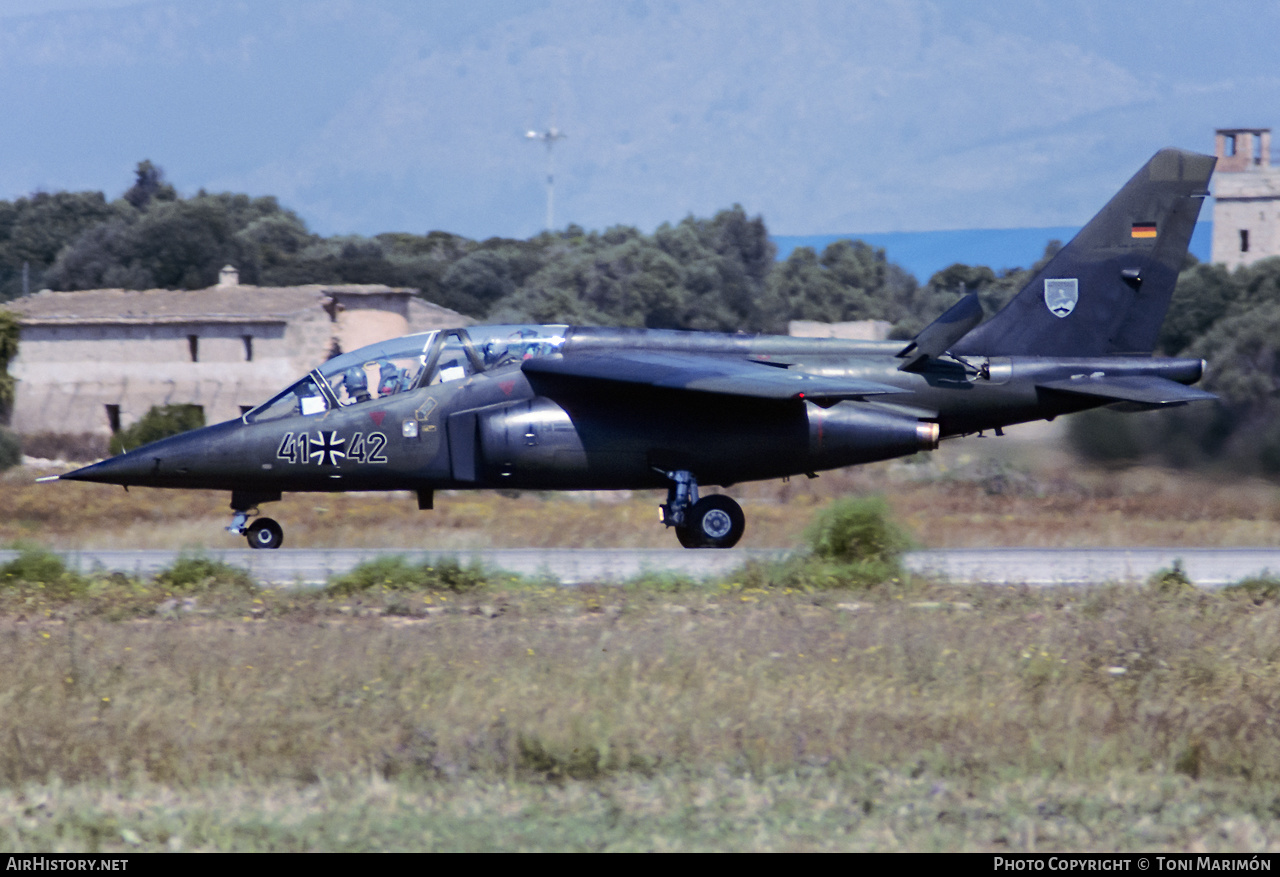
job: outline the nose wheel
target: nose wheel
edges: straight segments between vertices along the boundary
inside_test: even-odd
[[[283,541],[283,534],[282,527],[274,520],[270,518],[260,518],[248,527],[245,533],[249,546],[254,549],[275,549],[280,547]]]
[[[260,518],[249,524],[250,516],[257,515],[258,511],[253,501],[256,497],[233,493],[232,508],[233,512],[231,524],[225,529],[234,535],[244,535],[251,549],[275,549],[280,547],[283,541],[283,531],[281,526],[272,518]],[[279,500],[279,494],[262,497],[263,501]]]

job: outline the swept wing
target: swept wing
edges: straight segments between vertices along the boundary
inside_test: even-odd
[[[661,388],[770,399],[806,398],[818,400],[862,399],[867,397],[910,392],[899,387],[857,378],[819,376],[755,361],[652,351],[620,351],[606,353],[586,353],[529,359],[521,366],[528,375],[552,375],[582,380],[627,383]]]

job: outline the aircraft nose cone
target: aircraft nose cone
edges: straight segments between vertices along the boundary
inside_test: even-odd
[[[146,454],[131,452],[101,461],[60,476],[61,480],[71,480],[124,485],[144,485],[159,471],[160,459]]]
[[[228,422],[162,439],[63,475],[61,479],[114,484],[129,486],[180,487],[204,486],[195,482],[210,477],[210,460],[221,460],[239,449],[232,437],[239,422]]]

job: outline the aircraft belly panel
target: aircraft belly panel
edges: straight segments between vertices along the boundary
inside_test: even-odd
[[[678,470],[693,471],[701,481],[720,484],[799,473],[807,470],[807,425],[803,401],[770,402],[730,397],[689,398],[684,394],[641,393],[628,397],[623,404],[570,406],[593,473],[624,475],[649,483],[666,484],[663,472]]]
[[[478,413],[479,469],[486,485],[540,489],[645,488],[665,485],[665,471],[688,468],[708,483],[729,483],[747,479],[776,477],[808,470],[807,426],[801,402],[766,405],[777,416],[763,416],[759,402],[688,406],[670,398],[656,399],[648,394],[629,394],[629,399],[602,406],[599,399],[589,405],[538,398],[514,403]]]

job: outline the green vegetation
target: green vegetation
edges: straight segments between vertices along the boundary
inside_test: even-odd
[[[688,217],[677,225],[664,224],[650,237],[631,227],[614,227],[601,234],[587,233],[573,225],[560,236],[543,235],[539,240],[546,242],[539,269],[489,312],[496,321],[510,320],[732,331],[740,329],[778,329],[786,319],[781,306],[771,298],[767,282],[773,266],[775,251],[761,218],[750,219],[737,205],[707,220]],[[450,271],[463,267],[465,258]]]
[[[731,577],[725,587],[750,593],[779,589],[785,592],[817,592],[848,589],[865,590],[887,585],[899,586],[908,580],[901,564],[901,554],[913,544],[911,538],[894,520],[888,504],[881,496],[838,498],[817,512],[803,536],[809,551],[797,553],[781,561],[750,561]]]
[[[762,217],[750,217],[737,205],[707,218],[690,217],[647,234],[623,225],[591,233],[574,225],[524,241],[495,238],[478,242],[437,230],[425,235],[402,233],[324,238],[310,233],[301,219],[271,198],[201,191],[188,199],[179,195],[152,162],[138,164],[134,185],[113,202],[99,192],[41,194],[0,204],[0,301],[16,297],[24,289],[201,288],[213,285],[222,264],[236,264],[242,283],[269,286],[311,283],[377,283],[418,288],[426,299],[488,321],[566,322],[634,327],[785,332],[788,320],[888,320],[899,335],[911,335],[964,291],[980,290],[987,305],[1016,288],[1019,271],[997,277],[988,269],[955,265],[921,287],[913,276],[886,260],[884,251],[859,242],[837,241],[819,253],[801,247],[779,266]]]
[[[17,355],[20,331],[16,317],[8,311],[0,311],[0,414],[6,422],[14,402],[15,382],[13,378],[8,372],[8,367],[13,358]]]
[[[1266,602],[1273,602],[1280,598],[1280,579],[1266,571],[1261,575],[1248,578],[1228,586],[1225,590],[1230,593],[1238,593],[1246,595],[1260,605]]]
[[[9,364],[17,353],[19,338],[19,327],[16,319],[12,313],[0,310],[0,423],[7,423],[14,403],[15,381],[8,371]],[[22,442],[17,434],[6,428],[0,427],[0,472],[22,463]]]
[[[628,774],[591,781],[555,783],[475,776],[451,782],[391,781],[378,777],[328,777],[322,784],[221,782],[188,787],[136,781],[125,794],[92,785],[30,784],[20,790],[0,790],[0,842],[15,853],[190,851],[973,851],[1140,851],[1255,852],[1266,848],[1277,829],[1273,791],[1218,780],[1124,772],[1090,783],[1055,777],[1004,777],[959,782],[916,767],[840,770],[812,766],[761,777],[722,771],[699,774]]]
[[[111,454],[119,454],[158,440],[204,426],[205,422],[202,408],[196,405],[181,404],[175,405],[154,406],[141,418],[131,426],[121,430],[112,436],[109,447]]]
[[[882,320],[893,324],[892,337],[911,338],[964,294],[977,293],[987,315],[997,312],[1061,247],[1060,241],[1050,241],[1041,259],[1028,269],[1010,269],[997,274],[989,268],[956,263],[934,274],[924,286],[898,266],[886,260],[884,251],[858,241],[836,241],[826,247],[820,256],[810,248],[798,247],[785,261],[775,267],[770,277],[770,289],[783,305],[789,319],[810,319],[831,322],[855,320]]]
[[[1219,405],[1196,405],[1132,416],[1097,410],[1073,416],[1067,422],[1072,445],[1084,458],[1117,467],[1147,460],[1173,466],[1218,467],[1237,473],[1261,475],[1273,480],[1280,478],[1280,331],[1280,259],[1272,258],[1231,272],[1219,265],[1194,264],[1181,273],[1157,349],[1169,355],[1206,359],[1209,367],[1203,386],[1222,397]]]
[[[881,497],[836,499],[819,512],[805,536],[811,550],[779,562],[750,562],[722,584],[732,590],[771,588],[800,591],[848,588],[865,589],[884,584],[900,584],[904,579],[900,556],[912,544],[909,536],[894,522],[887,502]],[[414,564],[401,555],[367,561],[330,582],[327,591],[335,596],[380,595],[394,600],[397,592],[448,592],[460,594],[496,587],[537,587],[538,581],[524,582],[497,574],[474,562],[465,567],[452,557]],[[716,586],[679,573],[645,571],[625,584],[626,589],[647,593],[677,593],[706,590]]]
[[[255,593],[259,588],[250,575],[244,570],[199,554],[184,554],[177,559],[173,566],[157,575],[155,579],[156,584],[172,591],[185,594],[203,592],[226,588],[236,589],[249,593]]]
[[[356,594],[373,590],[387,591],[442,591],[462,593],[483,588],[493,577],[477,562],[465,567],[453,558],[414,564],[399,556],[372,560],[362,563],[348,573],[335,578],[328,587],[330,593],[341,595]]]
[[[848,571],[850,577],[866,583],[882,582],[900,574],[901,553],[910,547],[910,538],[891,519],[889,506],[882,497],[849,497],[838,499],[818,514],[806,535],[815,558]]]
[[[1157,591],[1169,595],[1174,595],[1194,588],[1194,584],[1188,576],[1180,559],[1175,559],[1172,567],[1159,570],[1151,576],[1148,586]]]
[[[102,572],[84,574],[68,569],[60,557],[44,548],[20,544],[18,556],[0,567],[0,618],[7,612],[38,612],[48,617],[58,613],[112,620],[134,619],[199,611],[203,613],[220,612],[236,617],[261,614],[263,604],[258,584],[246,571],[194,553],[180,556],[170,568],[149,579]]]
[[[21,464],[23,456],[23,443],[18,434],[9,429],[0,427],[0,472]]]
[[[20,545],[18,557],[0,567],[0,589],[11,592],[27,588],[34,588],[42,592],[50,599],[71,599],[84,593],[85,582],[81,577],[67,569],[60,557],[44,548],[30,545]]]

